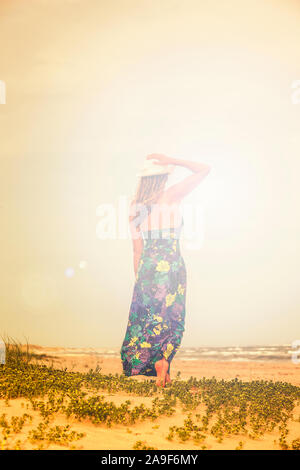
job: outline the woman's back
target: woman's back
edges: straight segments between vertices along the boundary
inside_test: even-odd
[[[134,210],[138,215],[138,219],[139,229],[143,232],[154,230],[161,230],[169,228],[177,228],[181,226],[182,222],[182,214],[181,210],[180,203],[168,203],[163,194],[156,203],[151,205],[151,212],[145,205],[139,204],[134,204]]]

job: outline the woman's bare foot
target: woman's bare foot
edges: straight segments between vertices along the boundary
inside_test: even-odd
[[[164,358],[155,363],[155,367],[157,375],[157,378],[156,385],[159,386],[165,387],[166,382],[170,382],[171,381],[170,377],[168,373],[169,365],[168,361]]]

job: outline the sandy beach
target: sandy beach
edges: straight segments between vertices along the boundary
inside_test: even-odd
[[[20,448],[31,449],[43,448],[52,449],[74,448],[79,449],[133,449],[138,440],[144,443],[147,447],[161,450],[168,449],[236,449],[242,443],[242,449],[280,449],[279,442],[279,430],[275,429],[270,432],[266,432],[263,436],[252,439],[245,435],[226,436],[220,441],[210,434],[206,437],[204,446],[191,440],[184,441],[177,438],[171,440],[167,439],[171,426],[182,426],[188,414],[180,404],[176,404],[176,412],[171,416],[160,416],[154,420],[143,420],[132,425],[112,424],[111,428],[103,424],[93,424],[88,418],[78,419],[73,416],[68,417],[58,412],[51,420],[51,426],[63,426],[70,425],[70,429],[85,435],[70,446],[43,443],[38,445],[28,440],[28,433],[42,421],[39,411],[32,409],[32,404],[27,399],[21,398],[6,400],[0,399],[0,415],[5,414],[7,419],[27,413],[31,415],[31,421],[25,423],[21,431],[10,439],[10,445],[14,445],[19,441]],[[300,367],[290,362],[248,362],[186,361],[175,359],[172,364],[171,371],[173,378],[180,372],[180,380],[188,380],[191,376],[200,379],[205,378],[210,379],[214,377],[218,380],[223,379],[227,381],[234,379],[245,382],[258,381],[262,380],[287,383],[300,386]],[[90,369],[101,368],[101,374],[122,374],[121,360],[114,358],[99,357],[92,354],[84,354],[64,355],[65,351],[58,348],[49,348],[33,347],[34,354],[42,354],[42,360],[37,361],[58,370],[66,369],[69,371],[87,373]],[[147,407],[151,407],[153,396],[138,396],[132,392],[101,390],[100,394],[109,402],[113,402],[117,407],[129,400],[134,407],[143,404]],[[299,404],[294,408],[293,419],[288,422],[288,441],[298,440],[300,436],[300,408]],[[155,379],[139,376],[128,379],[140,382]],[[201,403],[193,413],[202,413],[205,406]],[[2,447],[6,444],[2,442]]]
[[[243,381],[262,380],[268,380],[288,382],[294,385],[300,386],[300,365],[295,364],[290,361],[258,362],[251,361],[239,362],[235,362],[204,360],[182,360],[174,358],[171,367],[171,373],[174,378],[179,371],[181,379],[187,379],[191,377],[201,378],[203,377],[210,378],[215,377],[218,379],[230,380],[236,378]],[[42,350],[33,349],[33,351],[49,355],[45,363],[54,365],[54,367],[62,368],[66,367],[70,370],[82,372],[87,372],[90,368],[94,369],[99,365],[103,374],[122,374],[122,368],[121,360],[117,358],[95,356],[94,353],[81,355],[68,353],[67,357],[60,348],[49,348]],[[136,379],[143,380],[149,380],[145,377],[139,375]]]

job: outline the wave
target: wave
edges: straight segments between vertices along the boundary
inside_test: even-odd
[[[239,346],[223,347],[181,347],[176,355],[176,359],[191,361],[201,360],[241,362],[246,361],[254,361],[258,362],[273,361],[290,361],[292,354],[296,352],[292,350],[290,345],[272,345],[268,346],[249,346],[243,347]],[[43,349],[43,353],[49,349],[49,353],[59,356],[93,356],[109,358],[120,358],[120,348],[47,348]]]

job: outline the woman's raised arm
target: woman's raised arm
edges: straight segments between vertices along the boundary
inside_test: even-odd
[[[147,156],[147,159],[153,159],[157,161],[153,162],[162,165],[172,165],[181,166],[191,170],[193,174],[186,177],[180,182],[172,186],[165,191],[164,197],[168,203],[178,202],[195,188],[203,179],[210,171],[210,167],[206,164],[178,159],[159,154],[152,154]]]

